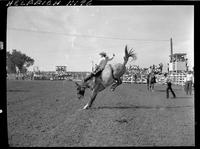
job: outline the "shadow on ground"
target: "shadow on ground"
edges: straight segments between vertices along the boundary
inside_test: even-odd
[[[194,106],[187,105],[185,106],[166,106],[168,107],[160,106],[108,106],[94,107],[89,108],[92,110],[92,109],[96,110],[101,109],[160,109],[167,108],[165,109],[172,108],[183,108],[188,107],[192,107]]]
[[[188,99],[193,98],[189,96],[187,97],[175,97],[178,99]]]
[[[28,90],[7,90],[7,92],[31,92]]]

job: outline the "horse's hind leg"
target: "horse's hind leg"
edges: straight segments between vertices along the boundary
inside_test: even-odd
[[[120,78],[116,79],[118,81],[115,83],[111,86],[111,91],[114,91],[118,85],[119,86],[121,83],[122,85],[122,80]]]
[[[117,80],[113,80],[115,81],[111,86],[110,88],[113,92],[113,90],[117,84]]]

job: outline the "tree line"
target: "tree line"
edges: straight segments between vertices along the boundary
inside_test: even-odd
[[[20,73],[25,73],[27,72],[27,68],[33,65],[34,63],[34,59],[21,52],[16,50],[17,49],[13,49],[12,52],[7,51],[6,54],[6,64],[7,62],[6,67],[7,73],[16,73],[19,69]]]

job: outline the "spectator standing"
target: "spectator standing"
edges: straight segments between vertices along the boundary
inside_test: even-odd
[[[156,70],[154,63],[152,67],[152,72],[155,72],[155,68]]]
[[[148,73],[149,75],[152,71],[152,67],[151,65],[148,69]]]
[[[192,83],[194,82],[194,78],[192,73],[193,72],[189,71],[186,76],[185,81],[185,90],[187,95],[190,94],[191,96],[192,90]]]
[[[166,98],[169,98],[169,90],[170,90],[174,98],[176,98],[176,96],[172,88],[172,85],[171,80],[167,73],[165,73],[164,77],[165,75],[165,81],[167,85],[166,92]]]
[[[135,73],[134,75],[135,83],[137,83],[137,74]]]

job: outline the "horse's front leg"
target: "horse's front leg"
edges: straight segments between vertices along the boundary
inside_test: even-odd
[[[95,87],[92,92],[92,94],[89,101],[84,107],[83,109],[87,109],[91,107],[93,103],[96,98],[97,94],[101,91],[105,89],[106,88],[102,85],[100,84],[96,86]]]
[[[92,105],[95,99],[96,99],[97,93],[98,92],[94,91],[93,90],[92,95],[90,98],[90,101],[89,101],[88,105],[89,109]]]
[[[93,102],[94,102],[95,99],[97,95],[97,93],[94,89],[92,92],[92,94],[89,101],[84,107],[83,109],[87,109],[91,107]]]

